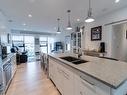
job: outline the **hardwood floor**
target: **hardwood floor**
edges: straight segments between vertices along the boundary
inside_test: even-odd
[[[32,63],[23,64],[19,65],[15,76],[6,94],[7,95],[60,95],[59,93],[52,83],[49,79],[47,79],[46,75],[43,73],[40,67],[39,63],[35,62],[30,62]]]

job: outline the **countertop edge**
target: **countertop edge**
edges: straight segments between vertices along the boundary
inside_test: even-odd
[[[87,73],[79,69],[74,67],[75,66],[72,66],[61,60],[60,59],[53,56],[49,54],[49,56],[55,59],[64,63],[66,64],[64,65],[67,65],[81,72],[82,73],[83,73],[89,76],[90,77],[94,78],[94,79],[99,81],[112,88],[115,89],[119,88],[121,85],[125,83],[127,79],[126,78],[123,82],[116,86],[102,80],[98,78]]]

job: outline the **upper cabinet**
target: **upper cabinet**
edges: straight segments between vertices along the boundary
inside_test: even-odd
[[[84,27],[77,27],[75,31],[76,32],[71,33],[71,44],[72,42],[71,47],[73,51],[71,52],[76,53],[77,53],[80,47],[81,49],[82,47],[82,41],[84,33]]]

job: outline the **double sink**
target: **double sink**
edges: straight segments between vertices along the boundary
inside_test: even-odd
[[[73,64],[77,65],[80,64],[88,62],[88,61],[77,58],[70,56],[66,56],[64,57],[59,57],[62,59],[72,63]]]

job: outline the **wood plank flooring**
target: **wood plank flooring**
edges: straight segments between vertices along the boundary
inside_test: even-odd
[[[19,65],[15,76],[6,94],[7,95],[60,95],[59,93],[52,83],[46,76],[42,71],[40,67],[40,64],[36,62],[30,62],[32,63],[23,64]]]

